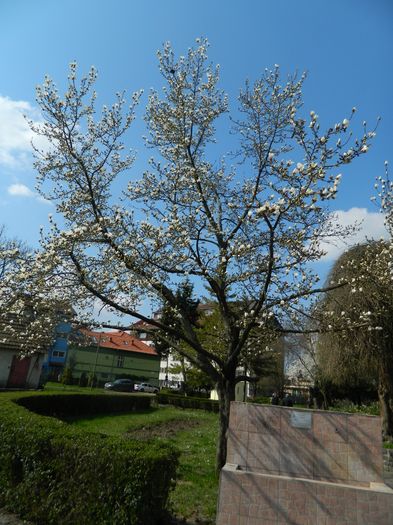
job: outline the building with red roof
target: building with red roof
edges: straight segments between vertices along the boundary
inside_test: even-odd
[[[100,347],[133,352],[137,352],[157,356],[157,352],[151,347],[142,341],[126,332],[122,331],[102,332],[96,332],[85,329],[81,329],[80,331],[83,335],[85,337],[95,344],[99,343]]]
[[[160,366],[160,358],[154,348],[146,344],[127,332],[121,331],[101,332],[81,329],[70,345],[68,353],[66,366],[71,369],[73,380],[82,384],[86,382],[88,378],[100,386],[107,382],[122,378],[128,378],[138,382],[148,382],[158,387],[159,370]]]

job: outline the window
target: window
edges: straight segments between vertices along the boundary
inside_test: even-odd
[[[118,356],[117,363],[117,367],[123,367],[124,365],[124,356]]]
[[[65,356],[65,352],[57,351],[53,351],[52,355],[54,356],[52,357],[63,357]]]

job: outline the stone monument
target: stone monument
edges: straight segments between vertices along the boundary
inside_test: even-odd
[[[345,413],[338,413],[233,402],[231,408],[228,442],[227,463],[221,471],[217,521],[218,525],[393,525],[393,490],[383,483],[383,471],[381,421],[379,417]]]

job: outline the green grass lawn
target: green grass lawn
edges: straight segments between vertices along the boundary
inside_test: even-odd
[[[218,490],[218,478],[215,472],[215,455],[218,430],[218,415],[200,410],[185,410],[172,407],[157,407],[143,412],[110,416],[100,416],[69,421],[69,423],[90,432],[97,432],[110,435],[120,435],[127,439],[147,439],[170,440],[181,452],[177,483],[171,497],[171,503],[174,515],[188,520],[192,523],[203,523],[210,524],[214,523]]]

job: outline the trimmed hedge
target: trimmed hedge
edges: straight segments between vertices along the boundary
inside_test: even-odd
[[[137,410],[144,410],[150,408],[151,397],[146,396],[142,396],[95,394],[55,394],[53,395],[30,396],[18,398],[15,402],[38,414],[60,418],[74,416],[88,416],[98,414],[108,414],[120,412],[129,412]]]
[[[219,402],[215,400],[200,398],[191,397],[187,397],[183,396],[163,393],[160,392],[156,397],[159,404],[167,404],[183,408],[200,409],[213,412],[219,412]]]
[[[84,432],[56,419],[37,415],[14,403],[8,394],[0,396],[0,505],[39,525],[102,525],[106,524],[127,525],[156,525],[164,523],[170,490],[173,486],[178,460],[178,452],[168,444],[139,441]],[[62,396],[31,396],[35,399],[47,397],[57,398]]]

